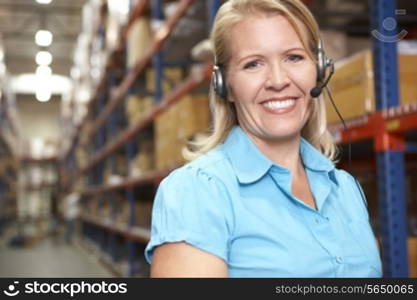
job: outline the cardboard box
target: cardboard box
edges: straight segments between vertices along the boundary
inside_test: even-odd
[[[139,144],[139,150],[137,154],[130,164],[130,171],[129,175],[133,177],[138,176],[145,174],[150,171],[154,170],[155,166],[154,157],[154,144],[152,140],[142,140]]]
[[[330,82],[330,87],[335,103],[344,119],[349,119],[369,114],[375,112],[374,74],[373,69],[373,56],[371,50],[366,50],[340,61],[336,65],[336,70],[334,75]],[[414,82],[417,77],[417,55],[399,55],[399,65],[400,103],[403,104],[417,101],[417,86]],[[341,122],[340,121],[329,99],[326,98],[327,116],[327,120],[328,124]]]
[[[187,139],[193,137],[196,133],[203,132],[209,130],[210,120],[209,98],[205,95],[186,95],[182,100],[178,102],[177,107],[177,112],[180,124],[177,135],[179,139]]]
[[[153,201],[138,201],[135,203],[135,207],[136,215],[135,214],[136,225],[143,228],[150,228],[151,224],[151,218]]]
[[[180,148],[181,146],[177,138],[177,131],[179,124],[178,117],[176,120],[177,113],[176,104],[174,104],[166,111],[162,114],[157,117],[154,124],[155,136],[155,160],[156,168],[160,170],[164,169],[182,162],[182,160],[178,161],[178,157],[177,153],[181,151]]]
[[[155,161],[157,169],[166,169],[184,163],[185,161],[182,155],[182,150],[186,144],[188,139],[190,139],[199,132],[204,132],[209,129],[210,119],[209,101],[207,95],[187,95],[174,104],[164,113],[155,120]]]
[[[145,152],[139,152],[131,163],[131,167],[130,176],[139,176],[145,174],[150,171],[154,169],[154,160],[153,153]]]
[[[117,199],[117,209],[115,221],[118,226],[127,226],[129,221],[129,207],[128,202],[124,199]]]
[[[408,249],[409,269],[409,277],[416,278],[417,278],[417,237],[409,237],[408,240]]]
[[[94,199],[89,199],[89,200],[85,202],[84,207],[82,210],[88,216],[97,216],[99,210],[98,203],[97,199],[96,199],[92,198]]]
[[[139,119],[140,119],[142,110],[142,98],[138,95],[131,95],[127,97],[125,106],[125,110],[128,120],[129,124],[133,124],[135,122]]]
[[[138,95],[132,95],[127,98],[126,102],[125,109],[129,124],[131,125],[137,122],[149,113],[154,107],[154,101],[152,97],[141,97]]]
[[[76,160],[80,168],[84,168],[88,163],[88,156],[86,152],[83,148],[79,147],[76,151]]]
[[[128,172],[128,166],[127,157],[124,155],[119,154],[119,155],[116,156],[116,167],[115,171],[117,175],[123,176],[127,176]]]
[[[178,84],[182,82],[184,78],[182,69],[177,67],[169,67],[163,69],[163,73],[162,88],[164,94],[170,93]],[[156,83],[156,77],[155,72],[153,68],[149,68],[146,73],[146,90],[151,93],[154,93],[156,88],[155,81]]]
[[[101,203],[101,206],[99,206],[99,219],[110,219],[112,215],[112,209],[111,204],[107,199]]]
[[[336,61],[345,58],[347,55],[347,49],[348,39],[347,34],[341,31],[331,30],[322,30],[320,34],[324,47],[325,53],[326,51],[326,56]]]
[[[149,48],[152,40],[152,35],[151,31],[149,18],[143,16],[134,22],[128,32],[127,39],[127,66],[130,68],[134,66],[144,55]]]

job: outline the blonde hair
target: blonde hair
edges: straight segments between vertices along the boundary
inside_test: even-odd
[[[299,36],[301,41],[309,56],[317,62],[316,53],[320,38],[319,28],[317,23],[310,11],[300,0],[229,0],[221,6],[216,16],[210,36],[214,52],[215,63],[226,67],[231,55],[227,50],[227,40],[232,28],[246,17],[255,14],[280,15],[285,16],[292,25]],[[188,147],[184,148],[183,155],[188,160],[192,160],[204,154],[224,142],[233,126],[238,124],[237,115],[234,103],[216,96],[211,84],[210,91],[210,103],[213,120],[210,134],[188,143]],[[323,95],[319,98],[310,102],[311,113],[301,132],[301,136],[332,161],[337,162],[338,149],[326,127],[326,109]]]

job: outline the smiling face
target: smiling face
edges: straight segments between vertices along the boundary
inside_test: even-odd
[[[239,124],[249,135],[266,141],[271,140],[275,141],[295,138],[299,138],[303,127],[308,119],[310,112],[309,104],[311,100],[310,91],[316,84],[316,66],[314,61],[310,58],[294,28],[285,17],[278,15],[269,16],[263,15],[249,16],[233,27],[228,40],[230,58],[226,75],[229,89],[229,101],[235,102]]]

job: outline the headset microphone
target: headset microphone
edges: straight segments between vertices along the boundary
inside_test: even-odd
[[[324,86],[322,84],[321,86],[317,86],[313,88],[310,92],[311,97],[315,98],[319,96],[321,93]]]
[[[332,60],[331,59],[327,59],[326,63],[326,67],[330,67],[330,72],[329,74],[323,83],[318,84],[317,86],[312,89],[311,89],[310,93],[311,97],[315,98],[319,96],[324,88],[326,87],[334,72],[334,64]]]

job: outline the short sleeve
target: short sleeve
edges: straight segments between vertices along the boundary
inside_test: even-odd
[[[163,243],[183,241],[202,250],[219,257],[227,262],[228,244],[230,239],[231,225],[231,210],[229,198],[226,188],[217,178],[208,174],[204,171],[190,166],[185,166],[173,172],[160,183],[154,201],[152,212],[151,238],[145,250],[145,259],[151,264],[154,249]]]

